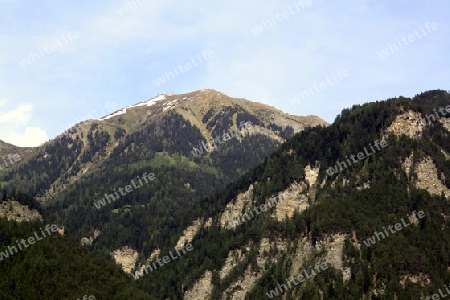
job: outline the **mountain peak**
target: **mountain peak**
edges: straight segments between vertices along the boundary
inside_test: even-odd
[[[294,132],[298,132],[308,125],[314,126],[319,125],[327,126],[329,124],[317,116],[301,116],[291,115],[275,108],[272,106],[240,98],[234,98],[213,89],[204,89],[178,95],[170,92],[166,94],[159,94],[154,97],[144,101],[125,107],[99,119],[97,121],[107,121],[115,122],[120,119],[124,122],[131,121],[136,122],[139,116],[147,118],[147,116],[155,117],[163,115],[172,110],[174,110],[199,128],[203,127],[207,124],[202,124],[208,119],[216,118],[222,114],[234,115],[235,118],[238,113],[250,114],[258,117],[261,123],[267,124],[273,124],[279,126],[293,126]]]

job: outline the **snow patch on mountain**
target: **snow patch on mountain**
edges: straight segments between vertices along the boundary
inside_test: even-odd
[[[143,106],[152,106],[156,104],[156,102],[167,99],[166,98],[166,95],[158,95],[158,96],[149,100],[144,101],[131,106],[126,107],[115,112],[102,118],[98,119],[97,120],[101,121],[109,119],[116,116],[122,115],[126,113],[127,109]]]
[[[177,99],[175,100],[169,101],[164,104],[163,111],[166,111],[167,109],[171,109],[175,108],[178,104],[178,102],[181,100]]]

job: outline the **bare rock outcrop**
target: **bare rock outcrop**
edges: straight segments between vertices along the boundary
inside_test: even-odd
[[[403,165],[405,172],[406,173],[408,177],[410,176],[411,168],[413,161],[413,154],[410,155],[410,156],[406,158],[403,164]]]
[[[95,229],[97,230],[94,230],[93,236],[91,236],[88,238],[85,237],[81,238],[81,244],[84,246],[92,246],[93,242],[100,234],[100,230],[99,229]]]
[[[345,239],[348,238],[348,235],[340,234],[334,234],[336,235],[328,236],[321,244],[326,250],[326,254],[325,259],[328,263],[336,269],[341,271],[343,274],[343,278],[344,282],[348,281],[351,276],[351,268],[343,268],[343,252]]]
[[[243,210],[246,205],[249,210],[252,203],[253,191],[253,185],[250,185],[249,189],[245,192],[238,195],[234,204],[232,200],[229,202],[221,216],[220,220],[220,224],[222,228],[229,229],[234,229],[237,225],[233,221],[237,219]]]
[[[198,218],[197,220],[194,220],[192,225],[187,227],[183,232],[175,247],[176,250],[180,250],[186,243],[190,243],[193,239],[201,227],[202,219]],[[204,224],[204,228],[211,227],[212,225],[212,217],[208,218]]]
[[[201,219],[198,219],[194,221],[192,225],[188,227],[184,230],[182,235],[178,241],[175,247],[175,249],[180,250],[186,243],[190,243],[193,239],[194,237],[197,233],[200,228],[201,224]]]
[[[226,289],[222,295],[221,299],[244,299],[246,294],[253,289],[256,283],[266,271],[266,266],[277,262],[278,258],[287,251],[287,241],[280,239],[271,242],[268,238],[263,238],[260,243],[257,259],[258,270],[253,270],[249,264],[244,273],[233,283]],[[193,287],[184,294],[184,299],[189,300],[198,300],[209,299],[213,289],[212,280],[212,270],[207,270],[204,274],[201,279],[196,282]],[[245,259],[244,249],[240,249],[236,250],[230,251],[225,264],[219,272],[220,279],[223,279],[230,273],[232,269]],[[246,251],[250,251],[251,244],[244,247]],[[278,254],[273,255],[274,251]]]
[[[284,220],[286,216],[290,219],[294,214],[295,210],[302,212],[310,206],[308,198],[304,193],[306,190],[306,184],[303,182],[300,183],[294,182],[288,188],[281,192],[276,196],[271,197],[269,203],[278,202],[275,212],[275,216],[279,222],[280,221]]]
[[[252,270],[249,264],[244,274],[238,280],[232,284],[226,289],[222,295],[222,300],[229,299],[245,299],[246,294],[253,289],[256,283],[263,275],[266,271],[266,263],[276,263],[278,259],[282,254],[286,252],[287,248],[287,242],[284,240],[278,239],[274,242],[270,242],[270,240],[264,237],[261,241],[257,258],[257,265],[259,268],[259,270]],[[272,249],[277,249],[278,253],[273,258],[268,257],[268,256]]]
[[[449,200],[450,198],[450,191],[443,183],[438,177],[438,172],[436,167],[433,162],[432,158],[427,156],[422,159],[418,164],[414,166],[414,172],[417,176],[417,181],[414,183],[417,188],[427,190],[431,195],[440,196],[443,191],[445,196]],[[413,162],[413,153],[411,156],[405,159],[403,165],[408,176]]]
[[[441,122],[444,128],[446,129],[448,129],[446,130],[450,132],[450,119],[448,118],[442,118],[438,121]]]
[[[305,168],[305,179],[308,183],[310,186],[314,186],[316,183],[319,173],[320,169],[318,168],[310,168],[312,167],[308,164]]]
[[[126,273],[131,274],[131,271],[134,267],[138,257],[138,252],[135,250],[127,246],[121,248],[116,250],[111,253],[116,263],[119,264]]]
[[[220,271],[219,274],[221,280],[225,278],[231,271],[234,267],[235,267],[241,262],[242,262],[245,257],[245,253],[244,255],[242,249],[237,249],[229,252],[228,256],[224,265]],[[251,247],[246,247],[246,250],[249,251]]]
[[[426,126],[423,122],[423,119],[420,113],[412,111],[413,110],[409,110],[402,114],[396,116],[396,117],[392,124],[388,127],[387,132],[395,135],[400,136],[404,134],[412,139],[416,139],[422,135],[423,127]]]
[[[144,274],[144,270],[146,266],[150,265],[154,258],[159,256],[161,251],[159,250],[161,249],[155,249],[149,256],[144,264],[139,264],[139,265],[136,269],[134,276],[135,279],[137,279],[143,276]]]
[[[284,220],[287,215],[290,219],[296,210],[300,212],[304,211],[309,205],[308,197],[305,195],[307,188],[306,184],[303,182],[300,183],[294,182],[288,188],[274,196],[270,197],[265,203],[271,205],[276,204],[276,208],[273,217],[280,221]],[[220,223],[222,228],[229,229],[233,229],[238,225],[238,221],[241,213],[246,213],[253,209],[253,185],[250,185],[249,189],[245,192],[238,195],[236,201],[228,203],[224,211],[221,216]],[[317,178],[315,174],[319,170],[313,170],[309,172],[309,180],[315,184]]]
[[[450,196],[450,191],[439,179],[437,175],[437,169],[433,162],[433,160],[429,157],[425,157],[417,166],[415,170],[418,176],[418,180],[416,186],[421,189],[427,189],[430,194],[440,196],[443,191],[448,200]]]
[[[190,290],[186,291],[184,295],[184,299],[187,300],[202,300],[209,299],[213,289],[212,280],[212,272],[209,270],[207,270],[201,279],[194,284],[194,287]]]
[[[343,250],[345,239],[349,236],[342,234],[336,234],[327,236],[316,244],[316,247],[312,246],[311,239],[307,237],[304,237],[298,241],[297,247],[293,256],[290,271],[290,276],[297,276],[304,270],[302,269],[309,267],[308,265],[304,266],[304,262],[310,260],[317,251],[325,250],[325,256],[323,257],[324,261],[328,263],[336,269],[342,271],[344,281],[349,281],[351,274],[351,268],[343,268]]]
[[[290,276],[298,276],[301,272],[303,267],[304,261],[310,259],[311,256],[314,250],[314,248],[309,238],[305,237],[304,237],[300,239],[299,238],[297,246],[292,258],[292,264],[290,270]]]
[[[5,217],[9,220],[12,220],[18,222],[30,221],[38,219],[42,221],[43,219],[39,212],[34,209],[30,210],[27,205],[22,205],[16,201],[2,201],[0,204],[0,217]]]

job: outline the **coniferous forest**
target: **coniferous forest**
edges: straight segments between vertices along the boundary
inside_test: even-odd
[[[157,128],[143,128],[138,138],[124,135],[131,143],[118,144],[121,149],[111,155],[111,164],[97,170],[67,188],[48,203],[40,203],[32,197],[55,171],[47,165],[46,172],[14,188],[7,184],[3,191],[3,199],[13,199],[41,212],[47,223],[64,224],[69,236],[55,236],[2,262],[7,275],[2,277],[1,291],[7,300],[35,293],[45,296],[55,292],[55,299],[73,296],[79,287],[81,295],[92,293],[100,286],[104,286],[104,296],[113,295],[130,299],[145,299],[147,293],[159,299],[180,299],[209,270],[213,270],[211,299],[219,299],[232,283],[238,280],[247,269],[258,272],[258,246],[262,239],[286,241],[287,251],[280,254],[276,249],[267,254],[266,270],[247,295],[245,299],[264,299],[276,285],[289,279],[295,245],[305,237],[313,248],[331,234],[347,234],[342,259],[344,268],[350,268],[350,278],[344,282],[341,270],[332,267],[286,293],[286,299],[417,299],[425,295],[431,295],[450,281],[450,242],[448,198],[444,195],[433,195],[415,185],[417,174],[404,170],[404,160],[412,155],[413,165],[430,156],[445,187],[450,188],[450,161],[444,153],[450,150],[450,135],[442,122],[432,122],[423,129],[421,136],[416,138],[388,133],[387,129],[398,116],[407,111],[417,112],[424,116],[450,103],[450,93],[440,90],[423,92],[412,99],[402,97],[345,108],[330,126],[310,127],[290,137],[269,156],[252,152],[238,141],[229,140],[226,151],[236,152],[236,156],[224,156],[220,150],[205,158],[188,158],[180,154],[183,150],[167,152],[168,143],[178,143],[170,139],[160,144],[152,142]],[[280,222],[273,218],[270,212],[260,214],[235,229],[225,229],[220,226],[220,216],[229,202],[233,202],[253,185],[253,203],[258,206],[296,182],[305,182],[305,168],[308,164],[319,171],[315,188],[307,183],[309,208]],[[155,272],[151,272],[135,282],[112,263],[108,250],[127,245],[140,251],[139,261],[143,262],[155,248],[161,249],[161,257],[172,250],[183,230],[197,219],[206,220],[212,216],[211,226],[201,226],[192,241],[193,251]],[[156,179],[141,190],[98,210],[88,201],[109,191],[98,187],[102,181],[108,180],[121,186],[144,171],[156,173]],[[388,147],[364,160],[342,170],[331,179],[325,170],[344,157],[358,152],[369,143],[382,138],[386,139]],[[413,211],[423,211],[426,215],[414,226],[408,227],[368,248],[362,241]],[[24,237],[43,224],[38,222],[18,224],[1,219],[0,252],[19,237]],[[218,274],[230,251],[249,246],[244,258],[222,279]],[[90,248],[82,247],[72,236],[80,237],[101,226],[102,233]],[[238,174],[229,164],[238,157],[261,161],[255,168],[243,168]],[[269,150],[276,146],[263,136],[255,135],[250,142],[264,144]],[[165,125],[185,128],[190,126],[174,116]],[[54,149],[68,163],[74,159],[55,144]],[[325,254],[318,250],[304,262],[312,264]],[[105,140],[92,138],[92,144],[98,143],[97,156],[102,143],[107,143],[107,134],[102,134]],[[113,286],[123,286],[122,294],[113,294]],[[109,230],[105,224],[120,224],[117,230]],[[3,182],[16,182],[11,172]],[[412,275],[427,279],[416,281],[410,280]],[[222,169],[213,168],[212,165],[228,165]],[[363,182],[371,182],[369,187],[361,188]],[[8,294],[19,289],[24,294]],[[130,141],[141,139],[141,146]],[[190,189],[175,188],[188,184]],[[41,272],[39,277],[27,276]],[[195,135],[188,140],[200,140]],[[40,163],[37,157],[31,164]],[[139,164],[133,156],[139,156]],[[270,260],[277,255],[278,261]],[[221,159],[232,159],[225,163]]]

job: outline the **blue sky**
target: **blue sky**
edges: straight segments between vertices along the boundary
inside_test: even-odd
[[[399,96],[411,97],[425,90],[438,89],[450,90],[450,32],[449,28],[450,2],[443,0],[430,1],[404,0],[292,1],[288,0],[266,1],[195,1],[152,0],[70,1],[0,0],[0,139],[21,146],[36,146],[56,136],[79,121],[90,118],[99,118],[119,108],[137,103],[167,92],[183,93],[206,88],[216,89],[231,96],[269,104],[291,114],[302,115],[315,114],[331,123],[342,109],[356,104]],[[180,71],[164,83],[154,84],[167,72],[191,62],[191,70]],[[262,30],[255,35],[257,25]]]

